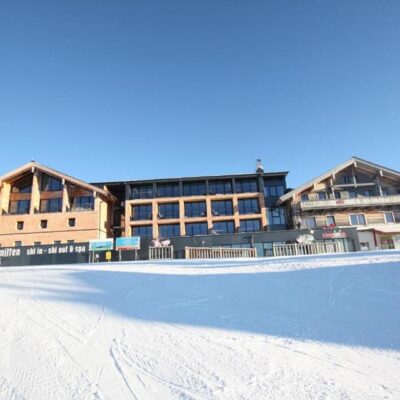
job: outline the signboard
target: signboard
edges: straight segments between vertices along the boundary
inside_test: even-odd
[[[136,236],[132,237],[121,237],[116,239],[116,250],[139,250],[140,248],[140,238],[139,236]]]
[[[339,231],[337,232],[326,232],[322,233],[322,238],[325,239],[345,238],[347,237],[346,232]]]
[[[89,251],[96,252],[96,251],[100,251],[113,250],[114,244],[113,239],[98,239],[94,240],[89,241]]]

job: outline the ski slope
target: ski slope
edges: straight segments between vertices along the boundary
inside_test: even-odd
[[[400,399],[400,252],[388,252],[273,259],[149,262],[46,267],[0,268],[0,400],[27,400],[212,399],[297,399]]]

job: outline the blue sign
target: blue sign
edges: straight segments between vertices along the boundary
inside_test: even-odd
[[[89,251],[100,251],[113,250],[114,244],[114,243],[113,239],[97,239],[95,240],[91,240],[89,243]]]
[[[132,237],[121,237],[116,239],[116,250],[139,250],[140,248],[140,238],[139,236],[136,236]]]

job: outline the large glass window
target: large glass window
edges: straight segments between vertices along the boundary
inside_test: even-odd
[[[301,196],[301,200],[302,202],[306,202],[309,201],[309,195],[307,194],[302,194]]]
[[[186,223],[186,235],[190,236],[197,235],[204,235],[208,233],[208,230],[207,223]]]
[[[238,202],[239,214],[250,214],[259,213],[260,211],[259,206],[258,199],[239,199]]]
[[[75,197],[72,202],[73,206],[73,211],[78,211],[93,210],[94,208],[94,197],[92,196],[78,196],[80,197]]]
[[[256,179],[240,179],[236,180],[236,188],[235,186],[236,193],[249,193],[258,192],[258,188],[257,181]]]
[[[209,190],[210,194],[231,194],[232,192],[232,182],[230,181],[225,181],[221,180],[223,181],[210,181],[209,184]]]
[[[224,233],[233,233],[235,232],[235,228],[234,223],[233,221],[215,221],[217,222],[213,222],[212,232],[215,233],[221,234]]]
[[[152,198],[154,197],[153,186],[152,184],[145,184],[141,185],[132,185],[131,188],[131,198],[134,199],[143,199]]]
[[[30,211],[30,200],[21,200],[17,201],[11,201],[9,207],[9,213],[12,214],[28,214]]]
[[[384,214],[385,222],[389,224],[390,223],[395,223],[395,220],[393,212],[384,212]]]
[[[179,218],[179,203],[166,203],[162,204],[159,204],[159,210],[158,217],[161,219],[174,219]]]
[[[325,192],[318,192],[318,200],[326,200],[327,198],[327,193]]]
[[[353,225],[365,225],[366,223],[365,215],[363,214],[351,214],[350,217],[350,224]]]
[[[302,221],[302,227],[304,228],[313,229],[311,228],[316,228],[316,221],[315,217],[310,217],[306,218],[303,218]]]
[[[137,221],[138,220],[151,220],[152,218],[152,205],[150,204],[143,204],[139,205],[134,205],[132,208],[132,219]]]
[[[183,195],[186,196],[194,196],[205,195],[206,193],[206,186],[205,182],[184,182],[183,185]]]
[[[206,202],[202,201],[203,202],[191,202],[185,203],[185,216],[188,217],[205,217],[206,215]]]
[[[233,207],[232,200],[220,200],[216,201],[212,201],[211,204],[212,209],[212,213],[214,216],[227,215],[233,215]]]
[[[277,208],[273,208],[268,210],[268,214],[269,224],[272,225],[282,225],[286,224],[285,210],[282,206]]]
[[[334,227],[336,225],[335,221],[335,217],[333,216],[327,216],[326,218],[326,222],[328,227]]]
[[[180,225],[178,224],[168,224],[166,225],[159,225],[159,234],[160,238],[168,238],[176,236],[180,236]]]
[[[153,232],[152,225],[146,225],[142,226],[132,227],[132,236],[140,236],[141,238],[145,238],[152,239],[153,237]]]
[[[12,185],[11,192],[14,193],[31,193],[32,189],[32,175],[30,175],[19,180]]]
[[[282,185],[269,185],[264,187],[265,196],[268,197],[278,197],[283,195],[284,193],[284,186]]]
[[[179,197],[180,195],[180,190],[179,183],[177,182],[175,183],[166,183],[160,184],[162,183],[157,184],[157,197]]]
[[[40,212],[44,213],[61,212],[62,210],[62,198],[56,198],[52,199],[44,199],[40,201]]]
[[[41,187],[41,191],[60,191],[63,189],[62,182],[61,180],[50,176],[45,174],[42,175]]]
[[[244,220],[240,221],[240,232],[253,232],[260,231],[261,229],[261,223],[259,219],[251,219],[249,220]]]

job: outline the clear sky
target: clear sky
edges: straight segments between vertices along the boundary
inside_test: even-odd
[[[293,187],[355,155],[400,171],[400,0],[395,0],[300,0],[242,0],[46,0],[1,1],[0,9],[0,175],[32,159],[87,181],[116,180],[243,172],[253,172],[256,158],[262,158],[266,171],[289,170],[288,184]]]

